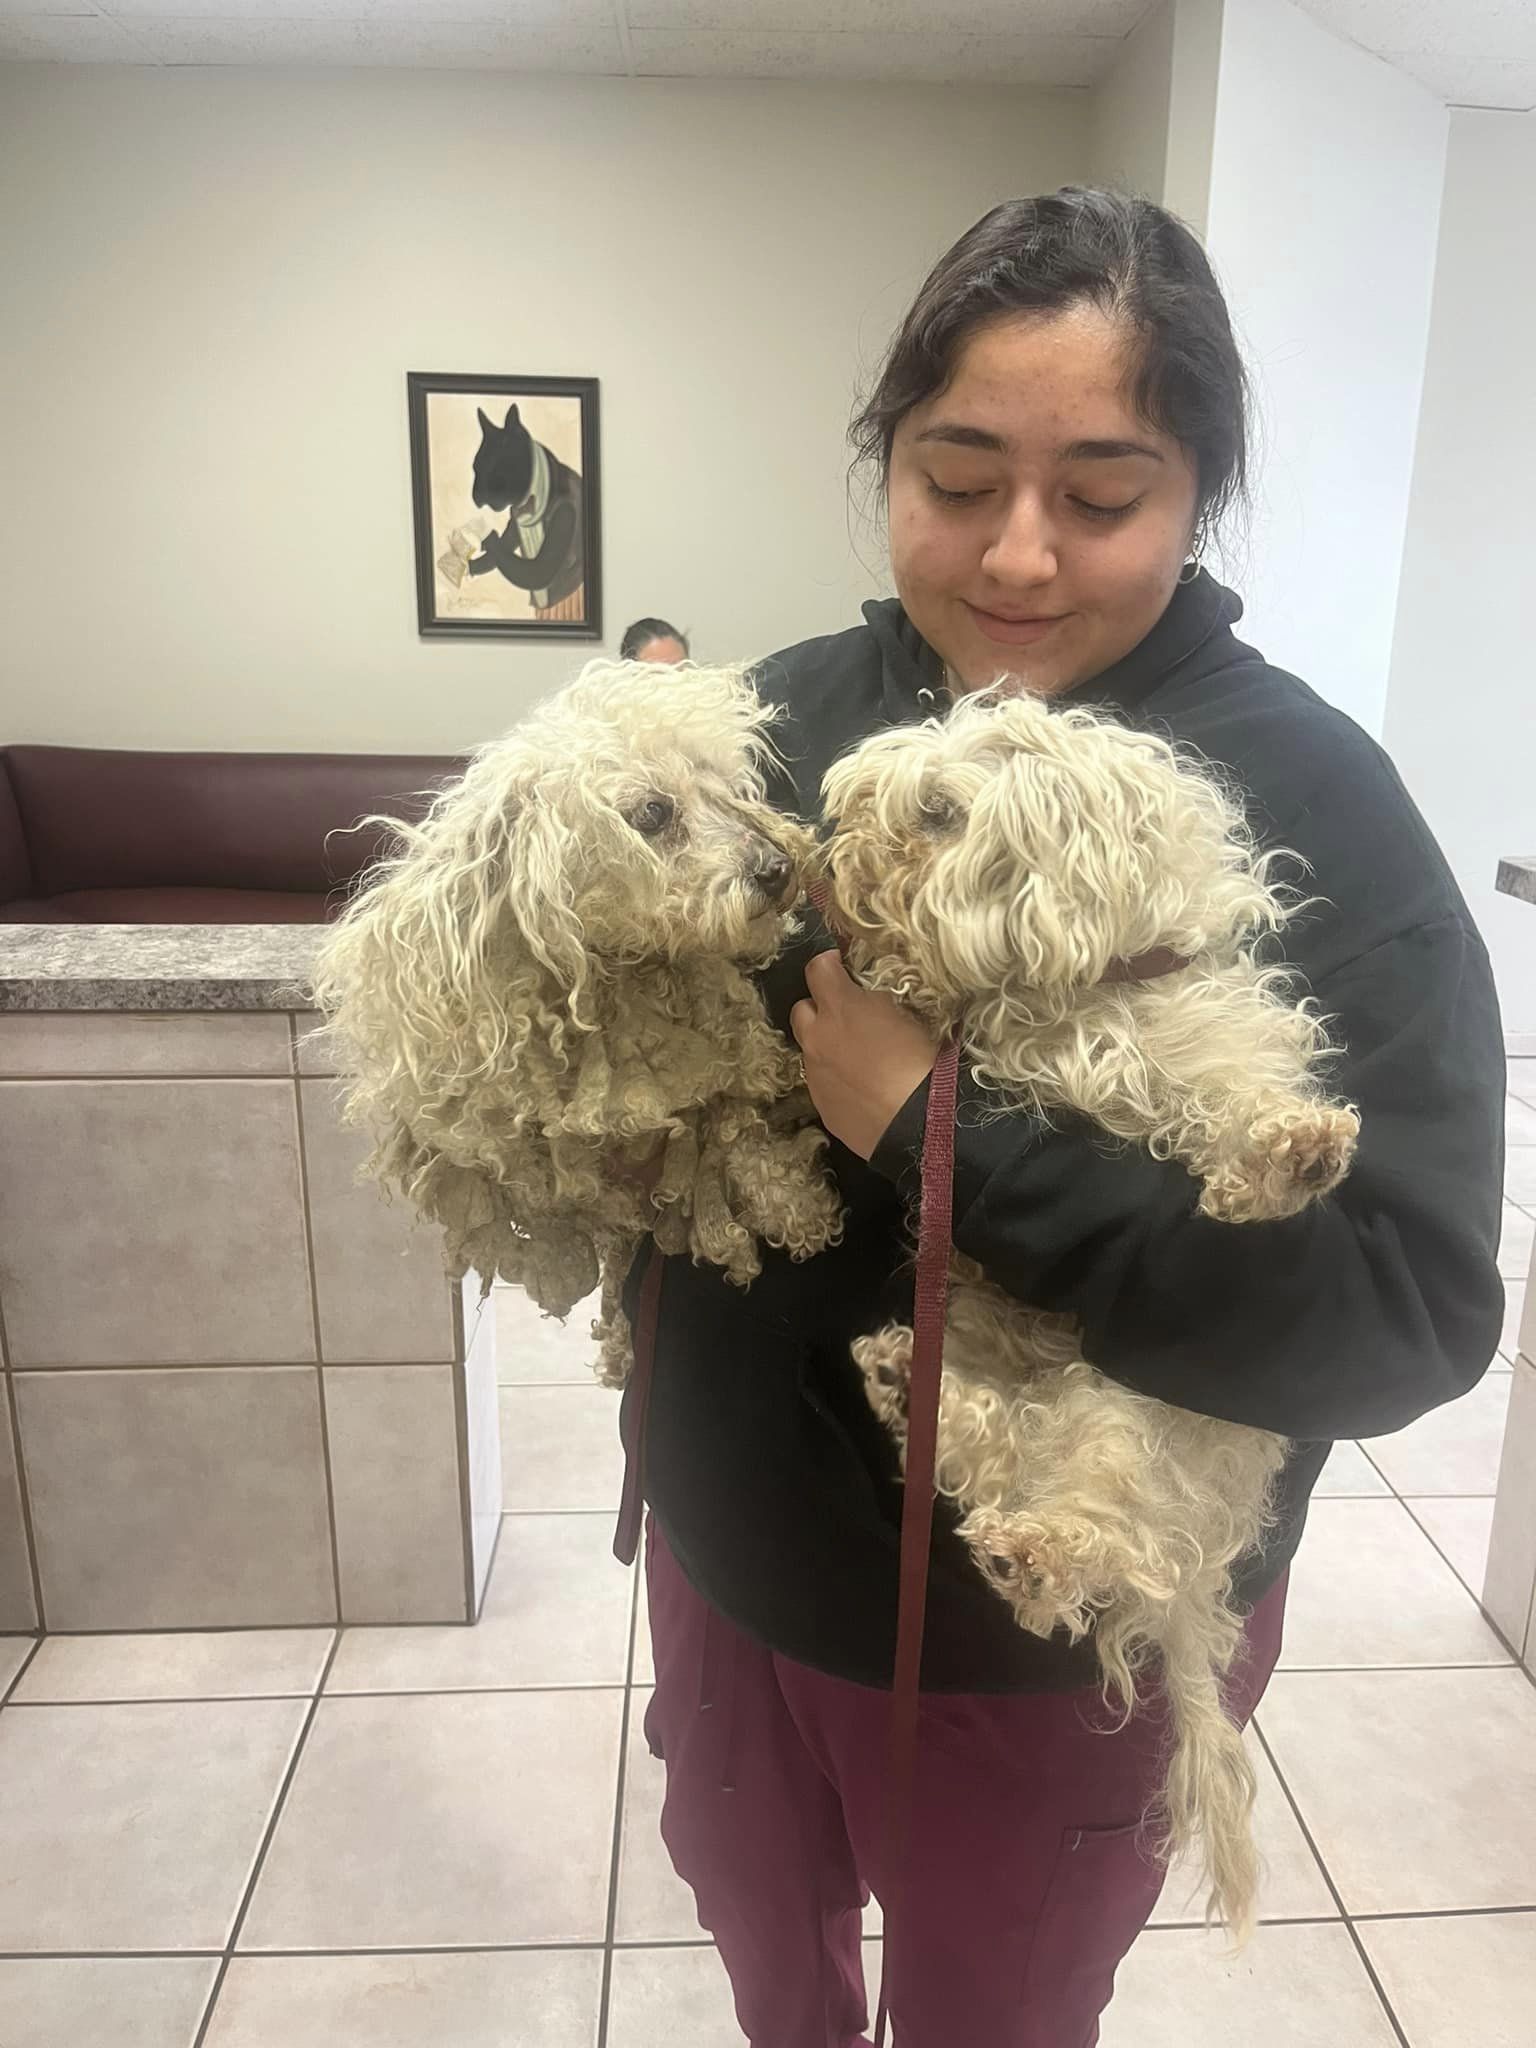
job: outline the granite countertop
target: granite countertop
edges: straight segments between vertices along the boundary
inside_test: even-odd
[[[0,1011],[276,1011],[308,1008],[307,977],[325,927],[316,925],[0,925]]]
[[[1496,887],[1499,892],[1536,905],[1536,855],[1506,857],[1500,860],[1497,873]]]

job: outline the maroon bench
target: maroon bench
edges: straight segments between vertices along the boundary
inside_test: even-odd
[[[420,815],[433,790],[462,771],[465,762],[451,757],[332,754],[178,753],[21,745],[0,749],[0,923],[214,923],[320,922],[338,910],[354,877],[379,853],[384,833],[357,825],[369,812],[410,819]]]

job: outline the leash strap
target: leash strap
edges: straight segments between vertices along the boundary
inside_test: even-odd
[[[921,1667],[934,1506],[937,1437],[950,1257],[959,1047],[952,1039],[942,1048],[930,1078],[923,1147],[904,1492],[900,1541],[897,1634],[889,1729],[887,1866],[890,1873],[889,1921],[905,1939],[900,1923],[908,1885],[920,1714]],[[876,2048],[885,2048],[888,2023],[888,1968],[883,1961],[875,2037]]]
[[[623,1434],[625,1469],[612,1552],[621,1564],[631,1565],[637,1555],[644,1513],[645,1447],[650,1396],[653,1379],[659,1307],[664,1260],[652,1240],[649,1258],[641,1283],[633,1341],[633,1364]]]

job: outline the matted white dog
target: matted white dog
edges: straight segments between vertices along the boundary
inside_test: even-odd
[[[1084,710],[1053,710],[1028,695],[963,699],[947,718],[877,734],[829,771],[823,794],[835,830],[825,852],[833,902],[859,980],[895,995],[943,1036],[958,1032],[971,1071],[996,1107],[1073,1114],[1190,1167],[1204,1213],[1237,1225],[1288,1216],[1327,1193],[1348,1169],[1359,1119],[1323,1094],[1324,1028],[1257,944],[1291,913],[1233,803],[1213,778],[1161,741]],[[1083,1361],[1071,1321],[1029,1311],[957,1258],[945,1336],[937,1483],[963,1510],[961,1530],[980,1570],[1031,1633],[1092,1634],[1108,1685],[1130,1711],[1144,1667],[1156,1664],[1175,1734],[1161,1819],[1164,1852],[1201,1851],[1217,1912],[1240,1932],[1251,1924],[1259,1872],[1250,1827],[1254,1776],[1220,1690],[1242,1639],[1231,1597],[1233,1565],[1262,1539],[1285,1442],[1273,1434],[1181,1411],[1119,1385]],[[912,1332],[894,1325],[855,1345],[872,1404],[904,1445]]]
[[[763,802],[768,711],[736,670],[597,662],[483,752],[369,877],[323,949],[315,986],[341,1073],[349,1077],[348,1113],[375,1136],[371,1169],[446,1231],[451,1271],[507,1279],[559,1317],[603,1282],[600,1372],[616,1382],[629,1361],[618,1290],[645,1231],[664,1249],[719,1265],[743,1285],[759,1270],[762,1242],[805,1258],[841,1234],[841,1202],[821,1163],[827,1142],[805,1094],[798,1052],[770,1025],[752,971],[776,956],[792,923],[811,835]]]

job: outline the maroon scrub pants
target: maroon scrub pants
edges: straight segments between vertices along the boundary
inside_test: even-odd
[[[887,1926],[887,1986],[895,2048],[1094,2048],[1117,1966],[1152,1913],[1164,1879],[1139,1825],[1158,1781],[1167,1725],[1154,1701],[1119,1729],[1095,1691],[1064,1694],[925,1695],[901,1923]],[[870,2027],[859,1945],[865,1892],[888,1902],[886,1753],[889,1695],[796,1664],[743,1635],[695,1593],[653,1523],[648,1533],[649,1603],[657,1680],[644,1727],[668,1774],[661,1832],[730,1976],[739,2022],[752,2048],[858,2048]],[[1230,1704],[1245,1721],[1259,1700],[1280,1652],[1285,1580],[1263,1598],[1248,1623],[1246,1657],[1231,1682]]]

